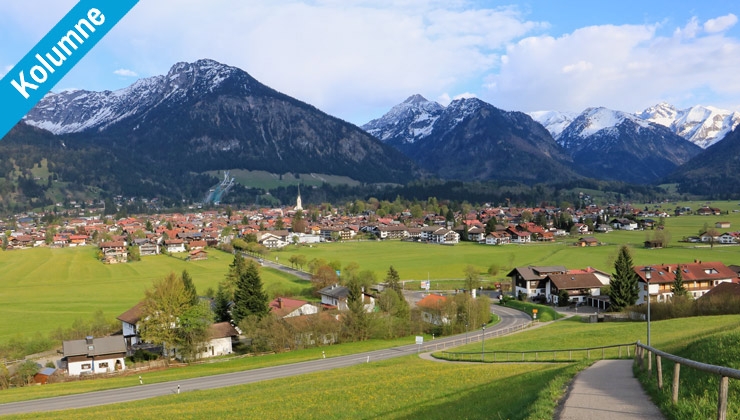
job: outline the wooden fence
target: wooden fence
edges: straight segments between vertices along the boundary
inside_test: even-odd
[[[647,368],[648,372],[652,372],[652,364],[653,354],[655,355],[657,372],[657,382],[659,390],[663,388],[662,357],[674,362],[674,371],[672,387],[672,401],[675,405],[678,400],[679,387],[680,383],[680,370],[682,365],[708,373],[720,376],[718,402],[718,407],[717,420],[726,420],[728,400],[729,378],[736,379],[740,379],[740,370],[698,362],[667,353],[661,351],[643,344],[638,341],[635,355],[637,363],[643,370],[645,367],[645,353],[647,353]]]
[[[450,352],[442,351],[441,358],[456,361],[511,362],[570,362],[575,360],[590,359],[594,356],[601,359],[610,358],[614,358],[631,357],[631,349],[637,343],[628,343],[587,348],[580,348],[549,350],[540,350],[518,351],[506,350],[486,351]],[[581,357],[577,359],[572,356],[581,354]]]

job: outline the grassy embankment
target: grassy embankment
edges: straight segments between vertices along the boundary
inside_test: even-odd
[[[55,418],[70,419],[82,416],[101,416],[107,418],[234,418],[390,418],[549,419],[570,380],[588,361],[578,363],[512,364],[469,364],[429,362],[410,356],[397,359],[361,365],[349,368],[209,391],[185,391],[181,394],[129,403],[56,413]],[[645,323],[611,323],[585,324],[573,318],[516,334],[486,341],[485,350],[521,350],[584,347],[631,342],[645,339]],[[656,347],[678,353],[695,339],[698,343],[728,334],[740,334],[740,316],[724,316],[661,321],[654,323],[652,340]],[[38,387],[43,396],[71,392],[69,388],[86,386],[90,383],[106,384],[105,380]],[[278,355],[235,362],[223,371],[248,369],[253,361],[298,356],[297,352],[292,355]],[[169,381],[192,376],[186,372],[202,367],[190,367],[167,372]],[[702,362],[718,350],[707,346],[695,352],[695,357]],[[734,401],[740,401],[740,393],[736,385],[730,389],[731,410],[738,410]],[[703,398],[704,389],[701,383],[694,392]],[[304,357],[319,357],[318,353],[304,353]],[[38,414],[8,418],[37,418]],[[151,382],[159,373],[151,373],[147,378]],[[716,388],[710,385],[707,394],[716,393]],[[681,395],[691,405],[690,395]],[[137,382],[134,377],[128,377],[129,384]],[[480,349],[480,344],[474,343],[470,348]],[[336,401],[343,401],[340,410],[336,406]],[[338,349],[344,345],[329,348]],[[682,377],[688,373],[682,370]]]

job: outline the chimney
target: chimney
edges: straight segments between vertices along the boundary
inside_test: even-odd
[[[93,343],[93,336],[86,336],[85,340],[87,345],[92,345]]]

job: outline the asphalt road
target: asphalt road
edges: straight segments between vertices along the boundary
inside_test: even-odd
[[[179,392],[187,392],[232,386],[346,367],[409,355],[422,351],[431,351],[457,341],[458,343],[467,335],[459,335],[436,339],[421,346],[415,344],[351,355],[327,358],[280,366],[196,378],[172,382],[139,385],[137,376],[130,377],[135,384],[131,387],[37,400],[4,404],[0,405],[0,415],[51,411],[81,408],[139,400],[167,395],[177,394],[179,387]],[[530,317],[522,312],[492,304],[491,310],[501,318],[501,322],[486,329],[485,336],[489,338],[501,335],[512,329],[530,322]],[[468,333],[469,338],[480,337],[481,329]]]

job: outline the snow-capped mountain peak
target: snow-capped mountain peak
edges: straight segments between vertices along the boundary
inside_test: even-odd
[[[552,111],[536,111],[528,113],[531,118],[541,124],[550,132],[554,139],[558,139],[562,133],[579,114],[566,112]]]
[[[83,90],[67,90],[46,95],[29,113],[24,120],[30,125],[48,130],[55,134],[63,134],[81,132],[90,129],[101,130],[128,117],[146,112],[157,104],[167,100],[184,100],[191,96],[211,92],[219,88],[225,80],[241,73],[239,69],[210,60],[206,59],[190,63],[176,63],[167,74],[140,79],[128,87],[114,91],[95,92]]]
[[[380,118],[370,121],[362,127],[367,132],[384,142],[413,143],[419,139],[428,136],[431,132],[433,126],[445,108],[436,102],[430,101],[418,94],[411,96],[401,103],[395,106],[387,113]]]
[[[740,123],[740,113],[721,109],[710,106],[695,106],[687,109],[679,110],[667,104],[660,104],[649,108],[638,115],[643,118],[667,127],[680,136],[705,149],[722,139]]]

